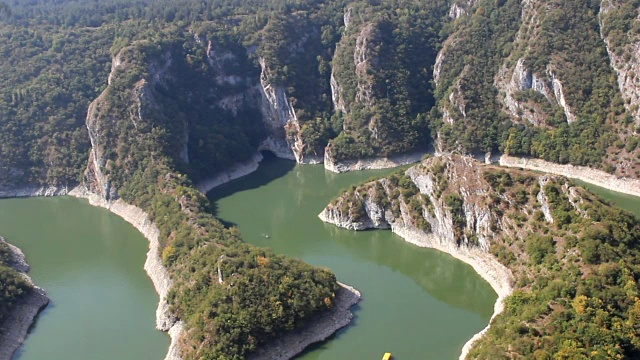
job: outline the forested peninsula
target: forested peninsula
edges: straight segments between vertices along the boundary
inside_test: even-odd
[[[415,161],[426,153],[457,153],[486,157],[503,154],[596,169],[615,177],[636,180],[640,177],[640,118],[638,1],[610,0],[365,0],[206,0],[124,0],[33,2],[2,0],[0,9],[0,196],[60,195],[75,191],[108,208],[134,206],[157,230],[151,256],[168,275],[159,329],[180,328],[169,358],[246,358],[269,343],[334,309],[340,288],[334,274],[244,243],[237,229],[226,227],[212,215],[212,205],[199,189],[240,163],[251,162],[261,150],[302,163],[324,163],[332,172],[391,166]],[[432,175],[446,180],[428,200],[450,213],[456,247],[481,245],[515,274],[515,292],[505,300],[506,310],[494,321],[512,325],[494,325],[468,355],[480,358],[539,355],[571,358],[570,348],[585,356],[635,357],[634,310],[638,276],[634,264],[637,220],[611,207],[598,205],[592,213],[570,201],[600,201],[553,176],[549,189],[536,176],[510,172],[478,178],[489,195],[497,192],[491,220],[509,227],[491,230],[507,250],[493,249],[474,232],[461,212],[466,205],[447,160]],[[405,178],[397,176],[412,194],[393,191],[387,194],[393,215],[410,214],[419,230],[428,232],[429,219],[416,216],[430,207]],[[568,288],[537,282],[551,276],[573,282],[602,280],[602,288]],[[583,343],[576,334],[585,332],[578,319],[592,320],[590,311],[609,314],[583,339],[601,339]],[[536,208],[536,182],[548,198],[550,215]],[[528,241],[526,231],[546,229],[553,234]],[[503,330],[518,322],[519,339],[509,339]],[[564,328],[550,328],[543,321],[561,318]],[[529,209],[522,213],[510,211],[514,201]],[[218,268],[233,277],[219,280]]]

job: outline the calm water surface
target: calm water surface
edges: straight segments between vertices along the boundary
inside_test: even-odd
[[[373,176],[387,174],[388,170],[339,174],[327,173],[322,166],[298,165],[284,160],[266,159],[257,172],[216,189],[208,195],[215,202],[217,215],[229,224],[238,226],[247,241],[303,260],[312,264],[331,268],[340,280],[356,287],[363,293],[363,300],[355,309],[356,318],[352,324],[324,344],[316,346],[298,358],[306,360],[335,359],[378,359],[383,352],[392,351],[398,360],[421,359],[456,359],[464,342],[488,323],[496,296],[490,287],[467,265],[443,253],[410,245],[389,231],[350,232],[321,222],[316,216],[332,198],[344,190]],[[98,360],[107,359],[155,360],[164,358],[169,338],[154,329],[154,316],[157,298],[150,280],[142,269],[148,243],[133,227],[108,211],[90,206],[83,200],[64,197],[0,200],[0,235],[23,249],[32,268],[30,274],[38,284],[47,290],[52,302],[40,316],[27,341],[16,356],[18,360]],[[640,215],[640,199],[576,181],[609,201]]]
[[[321,222],[317,216],[331,199],[345,189],[376,175],[387,174],[390,170],[349,173],[338,175],[325,171],[322,165],[296,165],[288,160],[266,159],[255,173],[222,186],[209,193],[209,197],[215,202],[217,215],[225,221],[238,226],[245,240],[259,246],[269,247],[280,253],[299,258],[314,265],[331,268],[340,280],[359,289],[363,295],[363,299],[356,309],[354,322],[330,341],[316,347],[298,358],[306,360],[327,359],[380,359],[384,352],[392,352],[395,359],[403,360],[422,359],[457,359],[464,343],[474,334],[486,326],[493,311],[493,305],[497,297],[492,288],[467,265],[444,253],[411,245],[389,231],[348,231]]]
[[[51,302],[39,317],[27,340],[14,358],[18,360],[162,360],[168,347],[168,336],[154,329],[156,308],[158,300],[151,281],[143,270],[148,244],[146,240],[137,230],[120,218],[103,209],[94,207],[82,200],[67,197],[0,200],[0,235],[23,250],[31,267],[30,275],[38,285],[46,290]]]

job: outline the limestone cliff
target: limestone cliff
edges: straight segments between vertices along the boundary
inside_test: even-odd
[[[148,64],[149,77],[138,80],[128,89],[116,88],[114,82],[122,77],[133,67],[137,65],[130,59],[135,56],[133,47],[128,47],[121,50],[112,63],[112,69],[109,75],[109,85],[98,98],[89,105],[86,123],[91,143],[91,150],[85,175],[84,183],[90,191],[107,200],[118,200],[118,188],[108,174],[114,167],[114,157],[107,154],[112,154],[117,141],[110,136],[114,131],[110,128],[115,126],[119,121],[129,121],[133,131],[142,131],[153,121],[151,117],[160,110],[161,106],[155,86],[164,82],[167,71],[172,64],[173,58],[171,52],[166,52]],[[120,119],[116,114],[112,113],[114,105],[113,96],[123,97],[126,108],[118,110],[126,113],[126,119]],[[177,141],[184,141],[189,138],[185,136]],[[181,144],[180,149],[184,148],[187,144]],[[185,153],[184,157],[189,156]]]
[[[617,74],[617,82],[621,93],[625,100],[625,107],[632,115],[636,124],[640,124],[640,77],[636,75],[640,73],[640,37],[635,29],[640,25],[640,19],[638,15],[638,9],[633,7],[633,3],[617,0],[601,0],[599,17],[602,37],[606,44],[608,53],[611,63]],[[624,21],[622,28],[618,23]]]
[[[527,0],[522,2],[521,24],[514,41],[515,50],[503,63],[495,78],[494,84],[500,93],[499,98],[508,113],[515,118],[527,121],[534,125],[543,125],[553,107],[560,107],[563,111],[567,122],[572,124],[576,119],[576,115],[566,97],[563,83],[557,74],[556,68],[563,64],[555,62],[549,62],[543,70],[539,68],[537,72],[530,69],[527,59],[528,56],[540,57],[536,50],[529,50],[537,47],[537,43],[545,40],[540,33],[542,29],[541,23],[551,13],[558,9],[552,5],[548,6],[538,1]],[[528,94],[528,89],[542,96],[537,98]],[[515,60],[515,56],[521,57]]]
[[[294,159],[300,163],[317,163],[318,161],[314,156],[305,156],[304,151],[304,143],[300,135],[300,124],[297,118],[295,110],[291,104],[284,88],[280,86],[270,83],[270,70],[264,59],[260,58],[259,62],[261,67],[260,82],[259,88],[261,97],[261,110],[263,118],[268,130],[268,136],[261,145],[262,149],[271,151],[279,157],[287,159]]]
[[[568,232],[587,241],[590,228],[599,228],[600,210],[609,211],[602,201],[580,188],[571,185],[565,178],[516,170],[505,171],[495,166],[481,164],[473,159],[453,154],[428,159],[410,169],[397,172],[390,176],[364,184],[347,192],[331,202],[320,215],[321,220],[349,229],[391,229],[406,240],[419,246],[430,247],[447,252],[468,263],[493,286],[499,297],[490,325],[465,345],[461,357],[488,358],[508,350],[494,341],[517,313],[509,297],[514,290],[520,295],[532,291],[528,284],[537,282],[540,277],[549,276],[546,262],[558,264],[560,269],[571,269],[575,261],[584,261],[585,269],[591,265],[586,245],[567,241]],[[544,321],[534,319],[526,326],[535,326],[548,336],[558,336],[553,328],[545,328]],[[558,295],[550,303],[572,301],[572,295]],[[590,270],[584,270],[586,274],[574,280],[580,284],[588,283]],[[552,232],[557,228],[562,229],[564,238]],[[566,223],[582,224],[569,230]],[[546,297],[539,305],[545,308]],[[544,244],[549,247],[541,253]],[[502,313],[508,303],[506,314]],[[485,340],[488,335],[494,340]]]
[[[448,14],[451,19],[455,20],[463,16],[468,15],[471,10],[477,2],[477,0],[459,0],[453,2],[450,9]]]

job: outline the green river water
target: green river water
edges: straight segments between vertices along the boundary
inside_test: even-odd
[[[314,265],[328,267],[335,272],[339,280],[355,287],[362,292],[363,299],[355,309],[355,321],[335,336],[333,340],[317,346],[299,358],[304,360],[331,359],[380,359],[385,352],[392,352],[395,359],[403,360],[424,359],[457,359],[465,342],[488,323],[497,296],[490,286],[476,274],[472,268],[448,255],[434,250],[419,248],[407,243],[390,231],[349,231],[321,222],[317,216],[333,197],[339,195],[342,190],[376,175],[387,174],[390,170],[356,172],[336,175],[325,170],[322,165],[297,165],[289,161],[269,158],[263,161],[257,172],[215,189],[208,194],[216,206],[216,216],[229,223],[238,226],[245,240],[259,246],[269,247],[277,252],[301,259]]]
[[[13,359],[18,360],[154,360],[163,359],[169,344],[168,336],[154,328],[158,297],[143,268],[149,243],[137,230],[120,218],[104,209],[90,206],[86,201],[68,197],[0,200],[0,235],[23,250],[31,267],[29,274],[37,284],[45,289],[51,302],[39,317],[27,340]]]
[[[306,360],[327,359],[379,359],[384,352],[390,351],[400,360],[425,359],[455,359],[468,338],[485,326],[491,314],[496,295],[471,267],[443,253],[410,245],[389,231],[347,231],[321,222],[316,216],[331,199],[343,190],[372,176],[384,174],[390,170],[349,173],[337,175],[326,171],[322,166],[298,165],[285,160],[266,159],[257,172],[217,188],[208,195],[216,204],[216,214],[229,224],[238,226],[247,241],[333,270],[341,281],[354,286],[363,293],[363,300],[355,308],[355,319],[351,325],[339,332],[329,341],[314,347],[298,358]],[[169,337],[154,329],[154,316],[157,300],[152,284],[142,268],[148,244],[132,226],[104,209],[92,207],[82,200],[64,197],[0,200],[0,235],[23,249],[32,268],[30,274],[38,284],[47,290],[51,303],[39,317],[27,340],[14,359],[21,360],[99,360],[106,359],[156,360],[164,358]],[[640,200],[588,185],[589,189],[640,215]]]

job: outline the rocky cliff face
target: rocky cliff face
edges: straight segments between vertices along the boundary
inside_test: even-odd
[[[630,30],[640,26],[640,18],[638,18],[638,9],[634,9],[631,3],[618,0],[602,0],[599,15],[601,35],[606,44],[611,64],[617,74],[617,82],[625,102],[625,107],[633,115],[636,125],[640,125],[640,77],[636,75],[640,73],[640,37],[637,32]],[[613,22],[620,21],[620,18],[627,18],[627,22],[622,29],[616,28]]]
[[[549,115],[544,109],[545,103],[540,104],[540,99],[535,99],[525,92],[530,90],[540,95],[546,100],[546,104],[554,106],[559,106],[563,110],[567,123],[573,123],[576,119],[576,115],[566,99],[563,85],[549,65],[543,75],[536,74],[526,67],[526,58],[520,58],[513,69],[509,69],[506,64],[502,66],[495,78],[495,85],[499,92],[505,95],[499,97],[507,112],[516,119],[521,118],[536,126],[544,125],[544,121]]]
[[[476,0],[459,0],[453,2],[450,9],[448,14],[451,19],[456,20],[461,17],[469,14],[469,13],[478,1]]]
[[[566,98],[563,83],[554,70],[556,63],[548,63],[544,71],[536,72],[530,69],[527,58],[532,47],[541,40],[541,23],[549,14],[557,9],[553,6],[548,6],[541,2],[530,0],[522,2],[521,24],[515,38],[514,45],[517,50],[505,60],[495,78],[495,85],[500,93],[499,99],[503,104],[507,112],[516,119],[522,118],[534,125],[543,125],[546,118],[550,115],[545,112],[545,105],[558,106],[562,108],[567,122],[571,123],[576,120],[576,116]],[[531,90],[536,93],[542,95],[542,99],[525,95],[527,90]],[[516,54],[520,54],[521,58],[515,59]]]
[[[89,105],[86,123],[91,143],[91,150],[84,178],[84,183],[90,191],[100,196],[106,200],[115,200],[119,198],[117,188],[108,174],[113,168],[113,155],[110,160],[108,154],[113,152],[116,139],[110,138],[112,131],[111,127],[117,126],[117,122],[124,121],[130,121],[134,131],[143,131],[139,127],[154,121],[149,116],[162,110],[155,86],[165,82],[165,77],[173,61],[172,54],[167,51],[148,65],[149,77],[137,81],[130,89],[114,88],[114,82],[120,76],[124,76],[131,67],[136,66],[128,60],[133,50],[130,46],[121,50],[113,61],[107,89]],[[128,108],[119,110],[126,111],[127,119],[121,119],[111,112],[114,105],[110,97],[115,91],[122,91],[121,96],[125,98],[124,103]],[[188,160],[188,154],[187,150],[181,150],[183,159]],[[183,142],[188,141],[188,134],[177,140]],[[180,149],[185,149],[187,143],[180,145]],[[182,129],[187,125],[183,124]]]
[[[260,58],[261,72],[259,89],[261,97],[261,110],[263,118],[268,130],[268,136],[261,145],[262,149],[271,151],[279,157],[289,159],[294,159],[300,163],[318,163],[317,159],[304,155],[304,143],[300,135],[300,124],[297,118],[295,109],[294,109],[284,88],[270,83],[270,70],[264,59]]]
[[[563,177],[502,168],[482,164],[470,158],[452,155],[427,159],[411,168],[360,186],[343,194],[328,205],[319,216],[324,221],[355,230],[390,228],[410,243],[447,252],[471,265],[500,295],[490,325],[465,344],[460,358],[494,358],[500,354],[517,354],[527,359],[534,352],[514,344],[520,340],[502,338],[511,324],[518,323],[537,330],[533,333],[514,335],[526,343],[533,343],[543,338],[554,339],[565,336],[581,337],[578,325],[573,324],[559,333],[557,328],[549,326],[549,319],[564,313],[555,312],[555,305],[570,307],[576,293],[561,293],[550,289],[557,285],[550,285],[551,279],[564,278],[580,267],[570,286],[585,289],[591,286],[592,276],[622,259],[615,255],[601,263],[590,258],[590,247],[601,243],[588,234],[597,234],[602,225],[618,217],[623,228],[637,228],[637,221],[612,208],[583,189],[572,185]],[[531,306],[540,311],[536,316],[523,315],[518,301],[523,297],[534,300]],[[553,353],[563,342],[554,343],[544,350]],[[541,292],[547,295],[536,298]]]
[[[348,68],[353,72],[337,74],[334,69],[331,74],[331,87],[334,110],[346,114],[359,106],[372,106],[375,100],[373,92],[373,81],[372,72],[377,65],[377,56],[373,50],[375,46],[379,46],[380,41],[378,31],[379,24],[366,20],[366,16],[354,12],[353,8],[348,8],[345,12],[345,29],[348,33],[337,46],[336,52],[352,59],[346,60],[353,63]],[[343,83],[352,80],[340,77],[354,77],[356,85],[354,97],[350,99],[345,96]]]
[[[471,158],[448,155],[429,159],[399,175],[370,183],[330,205],[323,211],[323,218],[342,227],[358,230],[370,228],[388,228],[396,226],[416,228],[435,235],[443,241],[457,244],[463,246],[477,247],[485,252],[489,251],[492,239],[498,236],[498,229],[508,229],[508,220],[500,218],[493,214],[487,198],[490,194],[495,192],[484,178],[484,168],[475,160]]]

